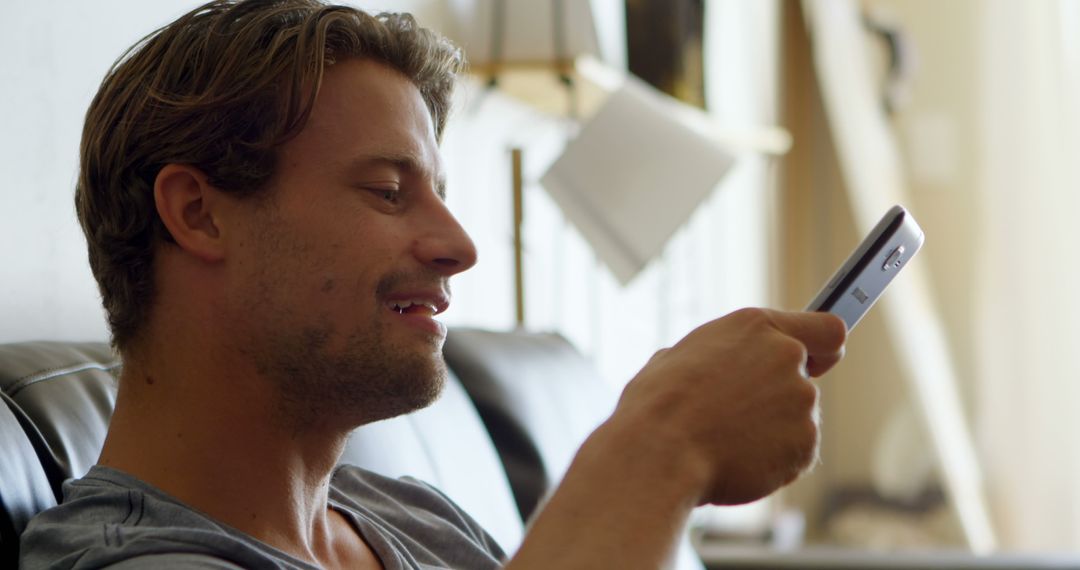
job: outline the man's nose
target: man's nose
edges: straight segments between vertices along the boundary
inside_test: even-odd
[[[472,240],[442,200],[434,200],[429,209],[429,213],[422,222],[421,234],[414,247],[415,256],[422,262],[447,277],[464,271],[475,265],[477,258],[477,250]]]

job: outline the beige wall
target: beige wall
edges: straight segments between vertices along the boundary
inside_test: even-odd
[[[871,11],[905,29],[915,47],[916,65],[907,100],[893,118],[909,182],[910,202],[905,204],[918,218],[928,239],[918,261],[929,268],[933,289],[956,364],[960,387],[970,424],[973,370],[972,321],[975,262],[972,253],[979,232],[976,195],[978,110],[976,106],[978,27],[977,0],[873,0],[863,3]],[[849,339],[847,358],[821,382],[824,441],[820,466],[786,493],[788,500],[808,510],[811,536],[822,538],[815,524],[829,490],[841,486],[876,484],[877,490],[897,494],[915,489],[934,477],[931,448],[900,372],[880,316],[872,311]],[[784,286],[781,303],[790,308],[801,308],[859,242],[812,70],[805,29],[796,2],[788,2],[785,31],[785,125],[792,130],[796,145],[784,164],[782,212],[783,251],[780,278]],[[883,49],[876,40],[867,39],[872,49]]]
[[[897,115],[895,122],[908,173],[913,208],[926,232],[929,246],[923,253],[923,262],[929,264],[940,310],[952,345],[969,418],[973,411],[974,352],[972,328],[976,269],[976,252],[981,219],[978,195],[979,149],[979,105],[978,90],[979,0],[874,0],[868,4],[892,14],[909,34],[917,49],[917,65],[908,103]]]

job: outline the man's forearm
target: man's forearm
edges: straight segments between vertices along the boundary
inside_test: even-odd
[[[695,468],[674,454],[675,448],[662,449],[663,442],[608,423],[596,431],[581,449],[556,492],[549,499],[531,525],[522,546],[507,567],[512,570],[551,569],[639,568],[653,570],[665,566],[672,556],[689,514],[697,501],[695,490],[701,487],[706,478],[705,467]]]

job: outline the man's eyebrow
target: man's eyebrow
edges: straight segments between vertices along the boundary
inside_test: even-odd
[[[446,180],[443,172],[433,172],[422,163],[415,155],[407,153],[377,153],[361,156],[351,161],[349,165],[349,171],[363,170],[374,166],[387,165],[404,172],[414,175],[428,176],[434,179],[435,192],[441,199],[446,200]]]

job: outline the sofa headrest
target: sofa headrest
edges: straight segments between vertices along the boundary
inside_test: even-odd
[[[28,419],[27,434],[36,449],[56,495],[60,497],[60,486],[65,479],[82,476],[96,462],[103,443],[115,401],[117,385],[115,373],[119,370],[119,361],[106,343],[27,342],[0,345],[0,389]]]
[[[39,512],[56,504],[55,496],[35,450],[23,427],[26,418],[20,419],[21,412],[17,409],[7,396],[0,392],[0,467],[0,568],[16,568],[17,562],[19,536],[31,518]]]
[[[117,364],[108,346],[100,343],[25,342],[0,345],[0,495],[0,567],[16,567],[18,551],[18,536],[35,514],[57,503],[62,482],[73,475],[82,475],[96,460],[102,445],[115,398],[115,379],[110,372]]]

